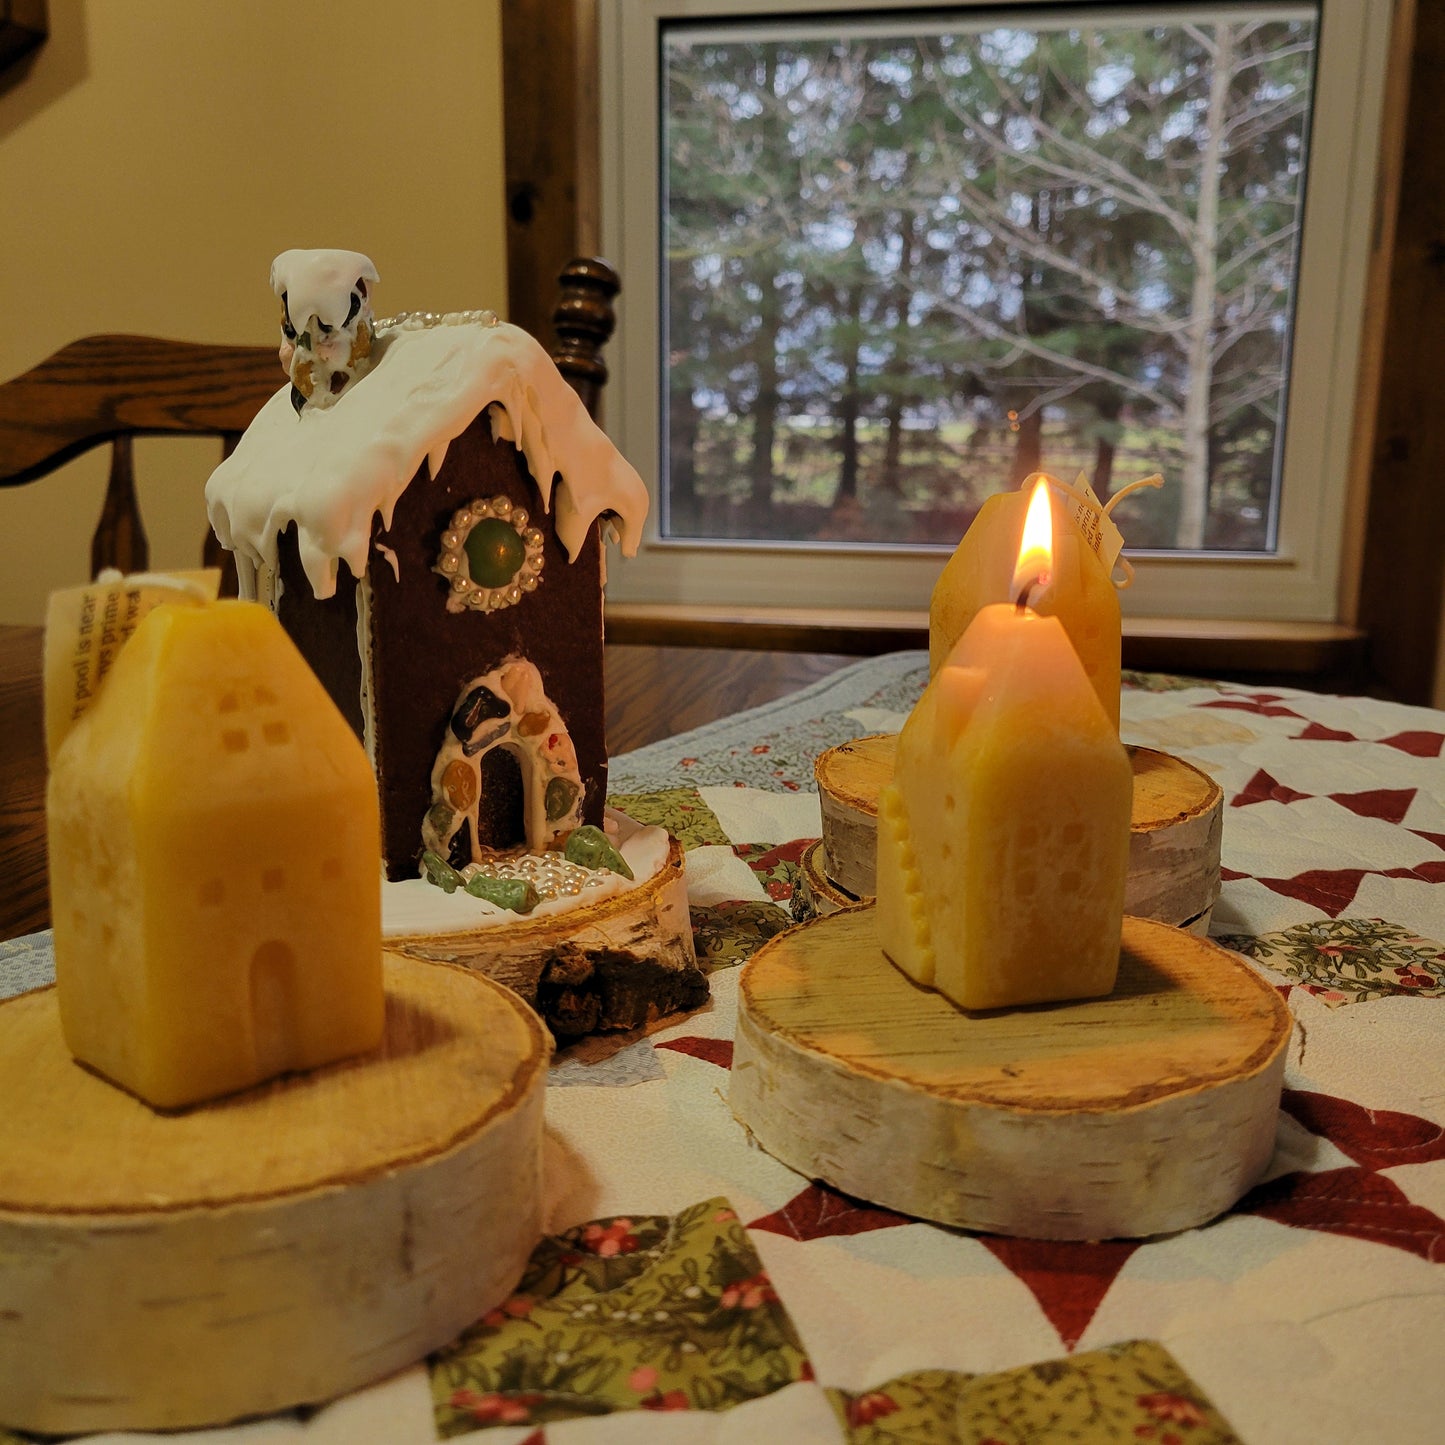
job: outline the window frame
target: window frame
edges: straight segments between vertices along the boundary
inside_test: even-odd
[[[1120,600],[1130,615],[1327,622],[1344,613],[1346,528],[1367,480],[1357,473],[1354,439],[1392,8],[1367,0],[1321,0],[1318,60],[1304,187],[1304,213],[1292,356],[1326,360],[1293,368],[1289,384],[1276,552],[1269,554],[1130,552],[1137,576]],[[639,557],[610,570],[609,595],[614,601],[727,607],[767,605],[864,611],[923,607],[952,548],[892,549],[662,538],[658,489],[664,453],[661,383],[662,269],[660,252],[662,177],[660,98],[663,24],[733,17],[771,22],[780,16],[777,0],[599,0],[600,158],[603,244],[622,278],[625,306],[608,406],[609,429],[649,486],[654,500]],[[792,0],[786,11],[803,18],[837,12],[966,8],[977,0],[926,8],[900,0]],[[1037,9],[1081,16],[1138,14],[1133,8],[1051,0],[1011,0],[1006,12],[990,10],[993,23]],[[1185,8],[1165,2],[1145,13],[1175,14]]]

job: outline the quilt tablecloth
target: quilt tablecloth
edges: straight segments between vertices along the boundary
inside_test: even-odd
[[[711,1004],[638,1038],[587,1041],[561,1053],[547,1102],[547,1236],[514,1295],[431,1361],[326,1407],[204,1433],[209,1442],[424,1442],[476,1433],[479,1445],[600,1445],[604,1442],[938,1442],[1215,1442],[1436,1441],[1445,1429],[1445,1273],[1445,714],[1370,700],[1143,676],[1125,678],[1124,739],[1178,754],[1214,775],[1226,792],[1222,889],[1211,931],[1276,983],[1295,1018],[1275,1155],[1266,1177],[1228,1214],[1204,1227],[1147,1242],[1049,1243],[977,1235],[913,1221],[810,1183],[750,1144],[726,1105],[739,962],[788,922],[801,849],[820,832],[811,761],[821,749],[863,733],[897,729],[926,679],[926,657],[910,652],[856,664],[786,700],[613,760],[612,798],[642,820],[665,822],[688,848],[688,887],[700,959],[711,971]],[[51,968],[47,934],[0,946],[0,994],[41,982]]]

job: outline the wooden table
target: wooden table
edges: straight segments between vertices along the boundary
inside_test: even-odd
[[[606,648],[607,723],[610,752],[618,754],[779,697],[824,676],[857,659],[835,654],[620,645]],[[42,631],[34,627],[0,626],[0,940],[49,926],[48,890],[45,867],[44,768],[40,666]]]

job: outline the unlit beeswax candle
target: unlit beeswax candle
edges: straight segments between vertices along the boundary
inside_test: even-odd
[[[76,1058],[157,1107],[181,1107],[245,1088],[286,1071],[310,1068],[374,1048],[381,1041],[384,1010],[381,972],[378,803],[374,778],[361,744],[271,613],[255,603],[222,601],[203,605],[162,605],[146,616],[119,653],[96,699],[60,744],[52,763],[47,800],[58,1000],[65,1041]]]
[[[894,777],[881,793],[878,824],[877,889],[878,926],[884,952],[906,974],[965,1008],[979,1009],[1104,995],[1114,986],[1120,947],[1132,793],[1132,766],[1059,620],[1002,602],[983,608],[931,682],[901,731]]]
[[[1053,584],[1037,610],[1060,620],[1105,711],[1117,732],[1120,706],[1121,618],[1117,592],[1106,567],[1084,537],[1068,506],[1049,488],[1053,528]],[[981,607],[1010,599],[1010,584],[1031,490],[1019,490],[988,497],[934,586],[930,608],[930,672],[936,674]]]

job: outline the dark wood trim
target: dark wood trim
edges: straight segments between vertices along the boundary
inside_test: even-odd
[[[846,612],[823,609],[736,607],[634,603],[609,603],[606,608],[606,639],[608,644],[745,649],[791,652],[819,652],[861,656],[927,646],[927,613],[904,610]]]
[[[1438,339],[1445,331],[1445,105],[1439,77],[1445,67],[1445,4],[1428,3],[1417,6],[1394,238],[1359,594],[1358,620],[1369,636],[1368,668],[1385,689],[1405,702],[1440,705],[1445,679],[1435,677],[1445,597],[1445,426],[1441,422]],[[1405,84],[1405,77],[1391,77],[1391,85]]]
[[[502,0],[502,23],[508,318],[550,346],[558,277],[575,256],[595,254],[598,247],[598,120],[595,5],[589,0]]]
[[[27,57],[48,38],[48,20],[45,0],[4,0],[0,5],[0,72]]]
[[[1337,623],[1268,623],[1244,620],[1186,619],[1131,617],[1123,622],[1123,654],[1125,667],[1214,678],[1273,679],[1326,690],[1350,690],[1363,684],[1365,638],[1361,629]],[[608,644],[769,650],[864,655],[928,647],[927,611],[893,610],[861,611],[628,603],[609,603],[605,612]]]

